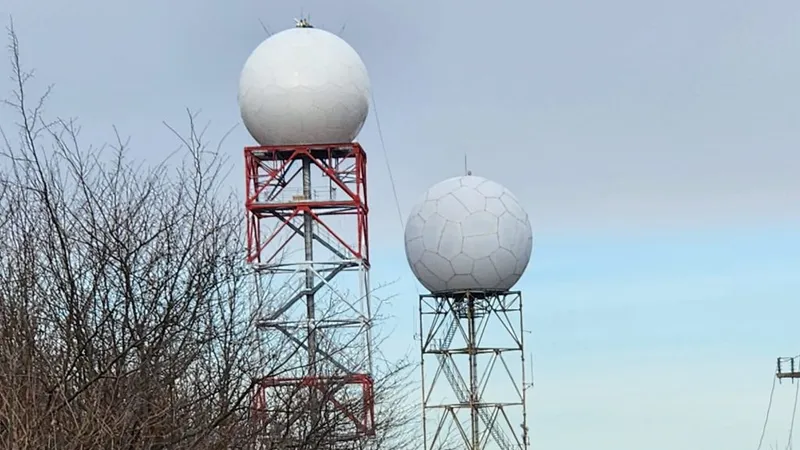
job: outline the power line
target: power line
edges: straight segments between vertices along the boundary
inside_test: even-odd
[[[788,450],[792,448],[792,444],[793,432],[798,402],[798,394],[800,394],[800,382],[798,382],[796,388],[794,400],[793,409],[790,426],[789,432],[789,436],[787,441],[787,445],[786,449]]]
[[[397,189],[388,153],[386,147],[378,112],[374,92],[372,92],[371,95],[373,108],[379,140],[381,145],[388,174],[388,176],[391,186],[396,210],[401,232],[402,232],[405,227]],[[419,288],[416,283],[412,283],[418,296],[420,293]]]
[[[761,450],[766,432],[770,414],[773,402],[774,394],[777,382],[777,377],[773,376],[772,386],[770,391],[768,405],[766,412],[761,434],[760,438],[758,443],[757,450]],[[800,384],[797,385],[800,386]]]
[[[403,233],[405,226],[397,189],[388,152],[386,146],[379,116],[374,92],[371,92],[371,96],[373,109],[376,123],[377,131],[382,150],[387,171],[392,190],[398,222],[400,226],[400,232]],[[410,280],[418,297],[420,296],[420,290],[417,284],[412,280]],[[416,333],[414,333],[412,337],[416,338]]]
[[[388,176],[391,186],[398,218],[401,225],[401,230],[403,227],[403,218],[396,186],[391,165],[386,147],[378,112],[376,104],[374,92],[372,94],[372,102],[379,140],[381,145],[384,156],[386,168],[387,168]]]

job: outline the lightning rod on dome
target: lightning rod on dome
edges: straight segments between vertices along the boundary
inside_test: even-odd
[[[263,30],[266,34],[268,37],[272,36],[272,32],[269,29],[261,19],[259,19],[259,22]]]
[[[310,17],[306,18],[302,17],[299,19],[294,18],[295,22],[295,27],[298,28],[314,28],[312,24],[310,22]]]

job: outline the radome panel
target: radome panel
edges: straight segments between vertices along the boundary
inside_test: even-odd
[[[260,145],[326,144],[352,142],[363,127],[369,111],[370,83],[366,67],[356,51],[341,38],[324,30],[312,28],[293,28],[274,34],[261,43],[251,54],[245,63],[240,77],[238,98],[242,119],[248,131]]]
[[[528,265],[533,248],[533,234],[528,215],[511,192],[498,183],[476,176],[463,176],[445,180],[431,187],[420,202],[411,211],[405,230],[405,246],[407,259],[413,272],[423,286],[432,292],[476,290],[509,290],[518,282]]]

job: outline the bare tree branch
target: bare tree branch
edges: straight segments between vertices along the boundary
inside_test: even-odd
[[[226,164],[221,147],[231,128],[216,147],[208,146],[207,125],[198,127],[199,114],[188,111],[185,131],[167,125],[182,145],[156,164],[135,163],[129,159],[129,141],[114,128],[115,142],[94,147],[83,142],[75,119],[46,120],[43,113],[50,88],[33,101],[28,88],[34,73],[23,69],[19,41],[11,23],[8,29],[13,94],[3,104],[16,112],[17,123],[0,125],[0,269],[0,444],[9,449],[133,449],[330,448],[339,423],[364,411],[363,399],[349,394],[344,383],[316,387],[324,398],[336,398],[344,407],[324,412],[322,421],[308,422],[309,389],[296,387],[275,391],[288,415],[255,422],[251,404],[261,377],[293,376],[306,370],[287,338],[260,332],[256,324],[273,306],[265,295],[256,295],[253,273],[244,262],[240,203],[225,186]],[[335,448],[419,447],[412,425],[414,415],[404,400],[411,388],[408,375],[411,363],[383,363],[375,375],[376,436],[370,440],[357,439]],[[352,345],[353,336],[327,336],[324,349],[334,353]],[[283,439],[275,439],[275,428],[283,430]]]

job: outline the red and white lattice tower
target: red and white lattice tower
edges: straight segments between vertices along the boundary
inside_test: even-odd
[[[244,149],[245,167],[247,230],[247,260],[256,270],[258,296],[269,304],[269,312],[258,323],[270,351],[278,352],[273,359],[288,358],[281,375],[259,376],[252,411],[264,439],[279,441],[281,447],[341,448],[375,435],[372,354],[366,154],[360,144],[353,142],[368,114],[370,85],[365,66],[356,52],[344,41],[331,33],[311,27],[304,19],[294,28],[272,35],[253,51],[243,69],[238,93],[244,125],[260,145]]]

